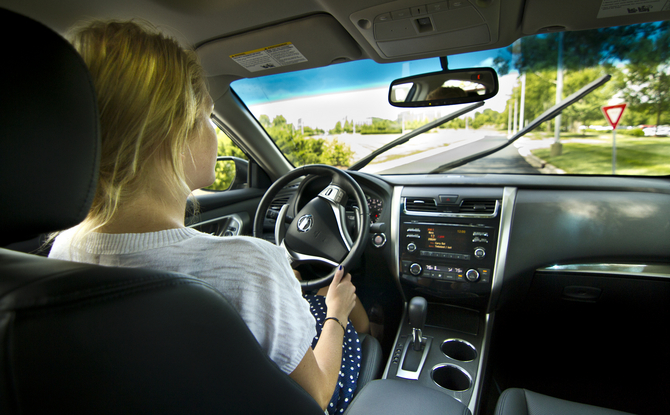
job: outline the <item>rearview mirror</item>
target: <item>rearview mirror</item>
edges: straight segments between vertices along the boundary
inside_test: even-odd
[[[398,107],[418,107],[451,105],[483,101],[496,95],[498,91],[498,80],[496,72],[491,68],[469,68],[429,73],[398,79],[392,82],[389,91],[389,104]]]

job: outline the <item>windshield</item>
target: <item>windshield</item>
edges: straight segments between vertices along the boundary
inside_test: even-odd
[[[670,96],[667,92],[670,82],[670,30],[667,22],[576,32],[554,33],[522,38],[507,48],[450,56],[448,60],[449,68],[492,66],[498,71],[500,90],[482,106],[417,136],[377,156],[360,171],[375,173],[428,173],[441,171],[476,173],[670,175]],[[294,166],[319,163],[348,168],[377,149],[420,127],[468,106],[464,105],[418,108],[395,108],[388,103],[388,88],[393,79],[442,70],[439,58],[407,62],[380,64],[368,60],[349,62],[316,69],[234,81],[232,87]],[[453,168],[441,168],[467,155],[505,144],[535,118],[564,98],[604,75],[611,75],[612,79],[564,110],[561,115],[543,123],[507,147],[484,158]],[[617,126],[614,132],[602,108],[623,103],[627,104],[608,115]]]

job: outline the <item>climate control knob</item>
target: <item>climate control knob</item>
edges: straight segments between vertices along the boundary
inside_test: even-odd
[[[421,265],[417,263],[414,263],[410,265],[409,270],[412,275],[417,276],[421,274],[422,270],[422,269]]]
[[[476,247],[474,251],[474,256],[479,259],[481,259],[485,257],[486,256],[486,252],[484,248],[480,247]]]
[[[477,282],[479,279],[480,275],[478,271],[474,269],[469,269],[466,273],[466,279],[471,282]]]
[[[408,244],[406,249],[407,249],[408,252],[413,252],[417,249],[417,245],[416,247],[415,243],[412,242]]]

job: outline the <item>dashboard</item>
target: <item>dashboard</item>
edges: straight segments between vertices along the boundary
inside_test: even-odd
[[[670,250],[670,222],[666,214],[670,209],[670,184],[661,180],[618,177],[591,177],[587,186],[571,177],[506,175],[486,176],[462,175],[448,176],[449,184],[441,175],[409,176],[379,176],[357,172],[349,172],[364,190],[370,211],[371,243],[366,255],[379,257],[387,266],[387,270],[403,289],[404,296],[427,295],[433,300],[491,311],[510,303],[527,292],[535,270],[568,264],[644,263],[667,264]],[[297,182],[276,197],[291,205],[293,215],[329,184],[328,178],[314,177]],[[373,241],[381,234],[385,242],[381,247]],[[346,209],[356,208],[351,198]]]
[[[361,261],[350,271],[359,296],[370,306],[382,305],[387,329],[382,347],[389,354],[383,378],[412,380],[446,393],[464,402],[475,402],[474,396],[481,391],[483,364],[502,376],[504,385],[515,386],[532,379],[534,385],[575,384],[574,368],[599,367],[597,382],[623,396],[625,387],[614,381],[622,376],[632,379],[659,378],[659,365],[610,365],[628,352],[626,343],[620,341],[621,334],[645,344],[658,345],[659,328],[670,322],[667,301],[670,290],[670,182],[652,178],[502,175],[403,175],[381,176],[349,171],[364,192],[370,211],[370,235]],[[424,297],[428,303],[425,334],[433,338],[433,347],[426,355],[424,370],[407,370],[401,363],[412,333],[407,316],[407,305],[413,297]],[[330,183],[328,178],[307,178],[291,183],[276,195],[272,210],[288,204],[289,216],[296,213]],[[475,357],[460,361],[447,355],[448,347],[466,344]],[[457,384],[438,384],[439,370],[447,371],[449,380],[459,379]],[[266,219],[267,238],[273,240],[274,221]],[[345,210],[357,208],[350,197]],[[587,349],[600,351],[596,354],[583,352]],[[580,390],[593,390],[587,383]]]

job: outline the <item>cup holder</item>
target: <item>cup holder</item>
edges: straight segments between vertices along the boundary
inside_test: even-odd
[[[454,391],[462,392],[468,390],[471,386],[472,380],[469,374],[457,366],[445,364],[446,365],[439,365],[433,368],[431,374],[433,381],[440,387]]]
[[[448,357],[452,359],[464,362],[468,362],[472,361],[477,357],[477,353],[475,347],[469,343],[463,340],[457,339],[448,339],[443,342],[441,346],[441,351]]]

